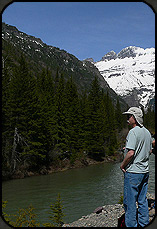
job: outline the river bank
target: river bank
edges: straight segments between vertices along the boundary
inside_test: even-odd
[[[63,224],[62,228],[63,227],[117,227],[118,225],[118,218],[120,218],[124,213],[124,209],[123,204],[116,204],[112,205],[106,205],[99,207],[98,208],[94,210],[94,212],[88,215],[84,216],[83,216],[79,219],[78,220],[68,224]],[[155,196],[151,194],[147,193],[148,202],[149,210],[149,222],[151,223],[155,217],[155,208],[153,208],[153,204],[155,200]]]
[[[38,171],[28,170],[26,168],[22,167],[17,170],[11,175],[6,176],[2,176],[2,180],[20,179],[24,179],[26,177],[37,176],[51,174],[56,172],[60,172],[65,171],[71,169],[80,168],[92,165],[105,163],[109,162],[113,162],[114,163],[122,161],[123,157],[123,154],[120,152],[116,152],[114,155],[110,156],[106,156],[100,160],[95,160],[91,158],[87,157],[78,159],[76,159],[73,163],[68,159],[67,158],[63,160],[58,162],[59,163],[51,164],[51,165],[47,167],[45,166],[41,167]]]
[[[6,209],[8,214],[14,215],[17,214],[18,209],[27,209],[31,203],[34,208],[37,215],[37,221],[42,224],[49,222],[49,215],[50,205],[55,203],[59,192],[63,207],[63,212],[66,216],[62,219],[66,225],[94,212],[97,207],[102,206],[118,204],[123,192],[123,185],[124,179],[122,171],[120,169],[120,162],[104,162],[104,163],[87,166],[80,168],[72,169],[62,172],[56,172],[49,175],[32,176],[30,178],[10,180],[2,183],[2,196],[4,201],[9,201]],[[155,193],[155,155],[150,156],[150,177],[148,187],[148,193]]]

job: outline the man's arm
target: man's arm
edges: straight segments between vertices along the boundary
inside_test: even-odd
[[[123,161],[124,162],[122,162],[120,167],[123,172],[126,172],[125,167],[126,169],[126,167],[132,159],[134,155],[135,151],[133,150],[129,150],[126,155]]]

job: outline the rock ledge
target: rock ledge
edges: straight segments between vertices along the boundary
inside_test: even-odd
[[[63,224],[62,228],[63,227],[117,227],[118,225],[118,219],[124,212],[124,208],[122,204],[117,204],[113,205],[107,205],[100,207],[96,208],[93,213],[89,214],[90,215],[83,216],[79,219],[78,220],[68,224]],[[149,206],[149,218],[150,222],[154,219],[155,215],[155,208],[153,208],[153,205],[155,200],[155,196],[148,193],[147,195]]]

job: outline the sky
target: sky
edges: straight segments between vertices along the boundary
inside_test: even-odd
[[[100,61],[103,56],[112,50],[118,53],[124,48],[130,46],[134,46],[144,48],[148,48],[155,47],[155,15],[152,9],[146,4],[142,2],[13,2],[2,12],[2,21],[10,25],[14,26],[19,30],[29,35],[31,35],[41,39],[45,44],[63,49],[77,57],[79,60],[83,60],[87,58],[92,58],[96,61]]]

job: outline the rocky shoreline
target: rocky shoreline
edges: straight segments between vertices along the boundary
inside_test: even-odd
[[[118,225],[118,218],[122,216],[124,212],[124,209],[123,204],[116,204],[114,205],[106,205],[98,208],[94,210],[94,212],[88,215],[84,216],[83,216],[79,219],[78,220],[68,224],[63,224],[62,228],[63,227],[117,227]],[[153,208],[153,204],[155,200],[155,196],[153,194],[149,194],[148,192],[147,196],[149,205],[149,218],[150,224],[155,217],[155,208]]]

